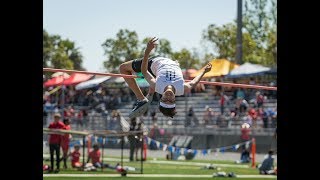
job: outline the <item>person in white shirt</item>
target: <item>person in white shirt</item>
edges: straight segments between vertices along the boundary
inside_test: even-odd
[[[133,118],[142,115],[147,109],[149,103],[147,102],[151,101],[153,93],[156,92],[162,95],[159,106],[159,110],[166,116],[172,117],[176,114],[175,107],[175,96],[183,95],[185,90],[189,90],[196,86],[203,76],[203,75],[211,70],[212,66],[210,63],[206,65],[202,73],[201,73],[190,82],[185,82],[183,78],[183,74],[178,62],[165,57],[155,56],[149,58],[150,52],[155,48],[158,38],[153,37],[148,43],[146,50],[143,58],[133,60],[125,62],[120,65],[120,73],[127,75],[131,75],[135,72],[141,72],[149,84],[149,91],[147,97],[144,96],[141,90],[138,86],[136,82],[133,78],[124,78],[129,87],[134,93],[137,99],[137,101],[132,111],[129,116],[129,118]]]

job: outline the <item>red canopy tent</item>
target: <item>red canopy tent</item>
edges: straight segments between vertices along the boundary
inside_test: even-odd
[[[69,78],[64,80],[63,83],[65,85],[71,85],[86,81],[93,77],[93,75],[84,74],[78,73],[73,73]]]
[[[62,84],[64,77],[62,76],[58,76],[56,77],[55,77],[51,79],[50,79],[44,83],[45,88],[46,87],[60,85]]]

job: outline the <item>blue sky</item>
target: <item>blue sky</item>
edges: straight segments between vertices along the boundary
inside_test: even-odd
[[[103,62],[106,58],[101,44],[108,38],[115,38],[117,32],[121,29],[128,29],[132,31],[136,31],[140,41],[145,37],[156,36],[160,38],[164,38],[169,40],[174,51],[184,48],[190,49],[195,48],[201,51],[201,45],[200,43],[202,31],[207,28],[209,24],[215,24],[220,25],[231,22],[236,19],[236,13],[237,0],[159,0],[155,1],[141,0],[43,0],[43,28],[50,34],[58,34],[63,38],[67,38],[75,42],[77,47],[79,47],[84,59],[83,66],[89,71],[94,71],[103,72]]]

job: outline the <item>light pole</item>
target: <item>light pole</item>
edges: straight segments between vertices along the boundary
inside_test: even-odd
[[[242,62],[242,0],[237,0],[237,31],[236,48],[236,63],[241,64]]]

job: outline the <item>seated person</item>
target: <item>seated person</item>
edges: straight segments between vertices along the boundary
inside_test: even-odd
[[[242,151],[240,159],[240,161],[236,161],[236,163],[249,163],[250,161],[250,154],[248,150],[249,149],[244,148]]]
[[[100,148],[99,150],[99,146],[98,144],[94,144],[93,146],[93,150],[89,153],[87,162],[88,164],[91,159],[91,162],[93,165],[94,166],[97,168],[101,168],[103,165],[100,159],[101,155]],[[107,164],[103,166],[105,167],[109,166],[107,165]]]
[[[264,160],[263,160],[262,164],[258,166],[260,173],[261,174],[270,174],[269,172],[272,170],[274,170],[274,159],[273,152],[271,149],[268,153],[268,154]]]
[[[74,151],[68,155],[71,157],[71,164],[73,168],[78,168],[82,167],[82,163],[80,161],[80,150],[79,152],[80,147],[79,145],[75,145],[74,147]]]

